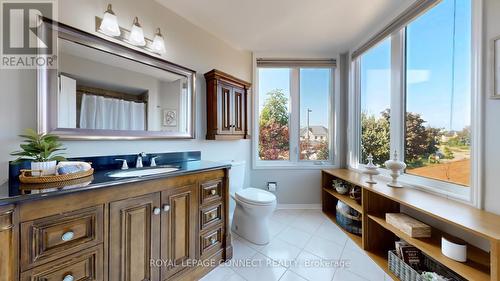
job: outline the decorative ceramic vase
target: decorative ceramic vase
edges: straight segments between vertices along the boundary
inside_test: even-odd
[[[33,176],[39,176],[54,175],[56,172],[56,167],[57,161],[47,161],[45,162],[31,162],[32,177]],[[42,171],[41,173],[39,172]]]
[[[367,156],[368,164],[365,165],[365,171],[364,169],[363,173],[369,175],[369,180],[367,181],[366,182],[370,184],[375,184],[377,183],[373,178],[374,175],[378,175],[379,174],[378,167],[377,165],[373,164],[373,158],[372,154],[369,154],[368,158]]]
[[[391,160],[386,161],[385,164],[386,168],[390,170],[391,172],[392,181],[387,184],[388,186],[393,187],[399,188],[403,187],[397,180],[397,179],[402,171],[406,168],[406,164],[402,161],[398,161],[398,155],[396,150],[394,153],[393,159]]]

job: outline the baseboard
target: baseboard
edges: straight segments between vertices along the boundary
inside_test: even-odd
[[[323,207],[322,206],[321,204],[277,204],[277,209],[306,209],[315,210],[319,210]]]

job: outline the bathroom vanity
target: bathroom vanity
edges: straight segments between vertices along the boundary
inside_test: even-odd
[[[39,190],[29,190],[21,185],[19,194],[0,195],[0,281],[26,280],[131,280],[195,280],[202,276],[220,263],[233,257],[228,220],[228,175],[229,165],[197,160],[177,162],[174,166],[179,169],[169,173],[138,177],[110,177],[110,170],[98,170],[86,183],[73,183],[69,186],[50,187]]]

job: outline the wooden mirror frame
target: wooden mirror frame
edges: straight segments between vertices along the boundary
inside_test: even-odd
[[[189,110],[190,110],[190,119],[188,123],[188,129],[186,133],[175,132],[119,130],[100,130],[73,128],[57,128],[57,117],[58,69],[44,66],[37,68],[37,128],[39,133],[48,133],[56,135],[62,139],[79,140],[122,140],[145,139],[194,139],[196,130],[195,126],[196,118],[195,110],[196,104],[196,95],[195,86],[196,72],[188,68],[167,61],[157,56],[148,54],[108,40],[90,33],[75,28],[52,20],[47,18],[42,18],[42,23],[38,29],[39,36],[43,36],[49,34],[53,35],[53,46],[57,46],[57,39],[61,38],[78,44],[140,63],[179,75],[187,78],[188,89],[191,98]]]

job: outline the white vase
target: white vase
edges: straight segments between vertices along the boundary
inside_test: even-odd
[[[404,186],[397,181],[397,180],[400,175],[401,172],[405,170],[407,166],[404,162],[398,160],[397,150],[396,152],[395,150],[393,159],[391,160],[386,161],[385,164],[386,168],[390,170],[391,172],[392,181],[386,184],[389,185],[387,186],[399,188],[403,187]]]
[[[47,161],[45,162],[31,162],[32,177],[33,176],[41,176],[52,175],[56,174],[56,167],[57,161]],[[42,170],[42,173],[40,174],[39,170]]]

